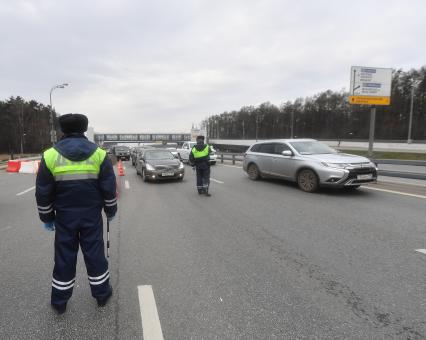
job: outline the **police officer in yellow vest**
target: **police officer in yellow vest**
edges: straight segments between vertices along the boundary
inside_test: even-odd
[[[197,143],[192,149],[189,156],[189,161],[192,166],[196,168],[197,182],[197,188],[199,195],[203,194],[207,196],[211,196],[209,192],[210,176],[210,156],[211,150],[209,145],[204,143],[204,136],[197,136],[196,141]]]
[[[64,136],[55,146],[44,152],[36,179],[36,198],[39,215],[45,229],[55,232],[55,257],[52,281],[51,305],[60,314],[65,312],[67,303],[71,296],[76,278],[76,270],[77,254],[80,246],[83,253],[92,294],[99,306],[104,306],[112,295],[112,288],[109,282],[110,276],[104,250],[102,208],[110,221],[117,212],[116,181],[112,165],[104,150],[100,149],[93,143],[87,140],[84,134],[88,126],[88,120],[86,116],[79,114],[67,114],[59,117],[59,123]]]

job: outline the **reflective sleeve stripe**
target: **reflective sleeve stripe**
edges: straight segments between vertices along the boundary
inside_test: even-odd
[[[83,173],[81,174],[70,174],[56,175],[55,177],[55,181],[64,181],[77,180],[94,179],[98,179],[98,174],[90,173]]]
[[[52,287],[53,287],[59,290],[67,290],[73,287],[74,285],[74,283],[71,284],[71,285],[63,287],[59,286],[52,282]]]
[[[105,204],[106,207],[111,207],[117,205],[117,202],[109,204]]]
[[[107,280],[108,280],[110,276],[109,272],[106,277],[103,280],[94,282],[89,280],[89,284],[92,285],[99,285],[103,283]]]
[[[39,214],[47,214],[53,212],[53,207],[52,209],[46,211],[42,210],[39,210]]]
[[[40,210],[47,210],[51,208],[52,208],[52,204],[51,204],[47,206],[38,206],[36,207]]]
[[[107,200],[105,198],[104,202],[107,203],[111,203],[117,201],[117,198],[113,198],[115,199]]]
[[[57,284],[66,286],[67,285],[72,284],[70,283],[74,283],[75,279],[74,277],[72,280],[71,280],[67,282],[63,282],[55,279],[53,278],[52,277],[52,281]]]
[[[99,280],[103,278],[108,274],[109,274],[109,270],[106,271],[106,272],[99,276],[95,277],[88,276],[88,279],[91,280]]]

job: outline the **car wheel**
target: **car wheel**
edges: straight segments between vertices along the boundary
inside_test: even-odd
[[[319,185],[319,181],[317,176],[314,171],[313,171],[309,169],[305,169],[305,170],[300,171],[297,178],[297,181],[299,188],[306,192],[310,192],[310,193],[314,192],[318,189]]]
[[[258,168],[256,164],[250,164],[248,167],[247,171],[248,175],[251,180],[258,180],[260,177],[260,173]]]
[[[216,161],[212,162],[211,161],[211,165],[215,165],[216,163]]]
[[[147,182],[148,181],[147,177],[145,173],[145,170],[142,170],[142,172],[141,177],[142,177],[144,182]]]

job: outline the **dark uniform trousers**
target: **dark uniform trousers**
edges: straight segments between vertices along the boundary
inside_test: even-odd
[[[85,219],[84,214],[76,220],[74,219],[71,223],[67,223],[66,213],[62,214],[57,210],[55,224],[56,229],[55,236],[55,261],[53,273],[51,303],[57,305],[61,305],[68,302],[72,294],[76,276],[76,268],[78,248],[81,247],[85,262],[92,295],[94,297],[101,300],[107,296],[110,292],[108,263],[105,257],[104,250],[103,227],[101,211],[99,208],[98,219],[94,220],[93,209],[89,214],[90,218]]]
[[[210,182],[210,164],[207,162],[203,162],[201,163],[196,165],[197,185],[197,187],[198,193],[202,194],[204,193],[208,193],[209,186]]]

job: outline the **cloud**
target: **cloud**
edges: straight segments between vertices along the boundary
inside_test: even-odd
[[[54,91],[54,105],[59,112],[83,112],[88,113],[91,123],[98,132],[167,132],[188,131],[192,122],[199,122],[209,115],[267,101],[277,104],[300,97],[309,96],[326,89],[338,90],[348,86],[350,65],[363,65],[402,68],[421,67],[424,63],[425,48],[422,35],[426,28],[422,15],[426,9],[423,1],[409,1],[403,4],[398,1],[326,1],[210,1],[81,1],[41,1],[5,1],[0,4],[0,36],[2,40],[0,98],[18,95],[48,103],[50,88],[57,83],[70,82],[69,88]]]

